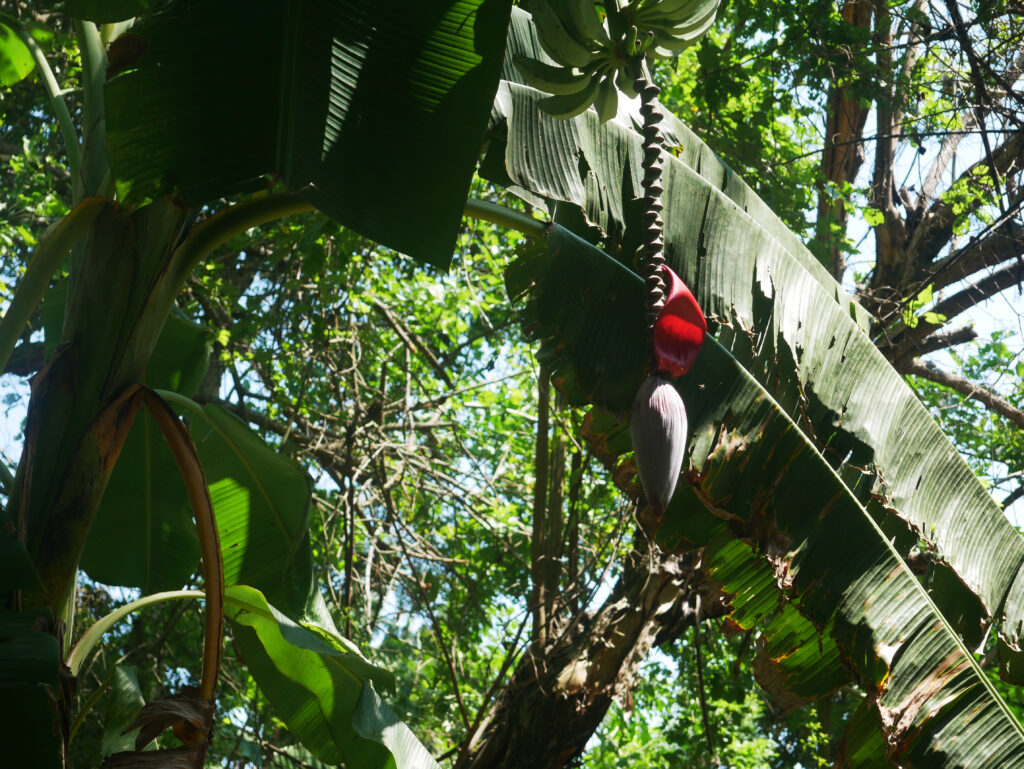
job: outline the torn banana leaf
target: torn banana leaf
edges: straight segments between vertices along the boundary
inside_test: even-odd
[[[706,508],[727,523],[707,542],[709,571],[727,588],[737,611],[746,610],[745,624],[762,618],[769,657],[761,662],[760,676],[772,691],[789,693],[792,707],[828,692],[851,676],[863,691],[865,713],[850,721],[839,762],[868,757],[914,766],[1024,767],[1024,733],[956,632],[936,606],[873,517],[800,426],[726,347],[709,337],[688,375],[676,381],[691,419],[692,438],[682,478]],[[597,249],[557,226],[544,244],[528,252],[510,270],[510,293],[529,296],[523,313],[528,326],[557,367],[556,375],[575,397],[613,405],[620,387],[607,385],[605,377],[638,383],[644,374],[643,281]],[[774,591],[789,607],[771,616],[764,591]],[[807,664],[779,663],[788,650]],[[666,519],[680,513],[670,505]]]

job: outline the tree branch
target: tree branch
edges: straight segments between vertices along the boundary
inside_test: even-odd
[[[938,197],[923,214],[920,222],[912,234],[907,249],[908,257],[923,269],[932,264],[939,253],[952,238],[954,223],[958,215],[954,210],[954,201]],[[992,151],[991,168],[1006,176],[1024,157],[1024,131],[1009,135],[1004,142]],[[990,165],[987,158],[975,163],[960,175],[955,183],[965,183],[970,191],[977,190],[978,182],[973,178],[979,169]],[[980,196],[969,203],[965,213],[972,213],[983,204]]]
[[[1021,498],[1024,497],[1024,482],[1007,495],[1001,503],[1001,505],[1004,510]]]
[[[960,12],[957,0],[945,0],[946,6],[954,23],[955,31],[968,60],[972,80],[975,90],[977,104],[973,107],[977,123],[982,132],[981,136],[990,170],[997,193],[1001,211],[1005,212],[1001,194],[1002,184],[998,168],[993,163],[992,149],[984,122],[985,108],[990,102],[986,86],[981,75],[981,68]]]
[[[911,354],[918,356],[966,343],[978,337],[977,332],[970,326],[950,331],[934,333],[926,337],[915,346]]]
[[[1021,270],[1015,262],[1006,265],[933,306],[930,310],[942,316],[948,321],[992,296],[1017,283],[1021,277]],[[879,346],[887,358],[895,364],[913,355],[919,344],[930,335],[931,325],[919,322],[915,328],[906,328],[892,340],[888,348]]]
[[[915,358],[898,367],[901,373],[915,375],[949,388],[967,397],[978,401],[991,410],[1005,417],[1020,428],[1024,429],[1024,412],[1010,404],[1007,400],[997,394],[962,377],[940,369],[932,363]]]
[[[455,384],[438,358],[427,346],[420,337],[407,326],[401,319],[397,318],[385,304],[378,299],[371,299],[371,304],[384,318],[396,333],[408,349],[423,356],[434,370],[435,374],[451,388],[455,388]]]
[[[931,276],[922,276],[922,282],[932,284],[935,291],[963,280],[983,269],[996,267],[1010,260],[1014,260],[1024,253],[1024,224],[1011,220],[1005,222],[986,236],[974,240],[964,247],[948,255],[930,271]]]

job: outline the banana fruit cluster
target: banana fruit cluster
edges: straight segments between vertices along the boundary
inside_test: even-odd
[[[539,101],[541,108],[553,116],[566,119],[576,116],[594,104],[602,123],[616,115],[619,90],[632,99],[636,96],[631,65],[643,61],[644,57],[672,58],[699,39],[713,22],[720,0],[609,0],[602,4],[590,0],[532,0],[530,7],[542,49],[555,61],[555,65],[519,54],[515,55],[514,62],[526,84],[553,95]]]

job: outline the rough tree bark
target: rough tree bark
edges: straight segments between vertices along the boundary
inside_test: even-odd
[[[855,181],[865,158],[863,150],[863,133],[869,111],[866,104],[855,91],[848,74],[836,71],[827,99],[825,140],[821,161],[815,236],[819,251],[833,276],[840,280],[845,270],[845,256],[840,242],[847,229],[849,218],[844,201],[837,192]],[[842,17],[849,25],[866,30],[871,26],[872,6],[868,0],[846,0],[841,10]]]
[[[560,630],[545,648],[526,652],[488,715],[456,762],[457,769],[490,769],[537,766],[539,756],[548,769],[568,766],[582,751],[615,699],[628,705],[639,665],[653,648],[674,639],[694,623],[696,595],[701,592],[702,618],[726,613],[722,596],[694,572],[694,554],[665,555],[639,531],[623,572],[608,599],[597,611],[562,620]]]

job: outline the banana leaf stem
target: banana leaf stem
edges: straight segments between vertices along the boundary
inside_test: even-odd
[[[297,195],[290,193],[274,193],[252,198],[221,210],[194,228],[177,249],[175,256],[175,285],[180,285],[200,260],[220,245],[252,228],[286,216],[314,211],[315,207]]]
[[[83,156],[82,175],[85,193],[89,195],[108,195],[110,191],[103,188],[110,185],[111,180],[106,149],[105,111],[103,88],[106,77],[107,57],[99,30],[92,21],[75,20],[74,27],[81,51],[83,75],[83,90],[82,147]]]
[[[125,617],[134,612],[146,607],[173,600],[192,599],[205,599],[205,592],[197,590],[181,590],[155,593],[130,602],[112,611],[95,622],[83,635],[71,650],[66,662],[73,676],[77,676],[83,663],[102,637],[106,633]]]
[[[224,618],[224,595],[225,589],[222,559],[218,533],[207,482],[199,461],[198,455],[186,428],[168,404],[154,391],[144,387],[143,392],[144,401],[172,452],[187,490],[195,520],[200,547],[206,597],[203,662],[199,696],[212,701],[220,665]]]
[[[72,183],[72,196],[74,205],[82,201],[84,189],[82,174],[82,164],[81,149],[77,133],[70,113],[57,80],[43,52],[33,37],[20,25],[16,33],[29,50],[41,75],[49,97],[65,146]]]
[[[221,244],[253,227],[290,215],[314,211],[315,207],[297,195],[290,193],[277,193],[254,198],[232,206],[219,212],[196,227],[178,248],[175,268],[182,281],[201,259]],[[485,220],[517,231],[529,237],[546,238],[547,223],[534,219],[526,214],[485,201],[469,198],[466,202],[464,211],[467,216]]]
[[[466,202],[464,213],[470,217],[480,219],[515,230],[530,238],[546,239],[547,223],[534,219],[526,214],[486,201],[470,198]]]

